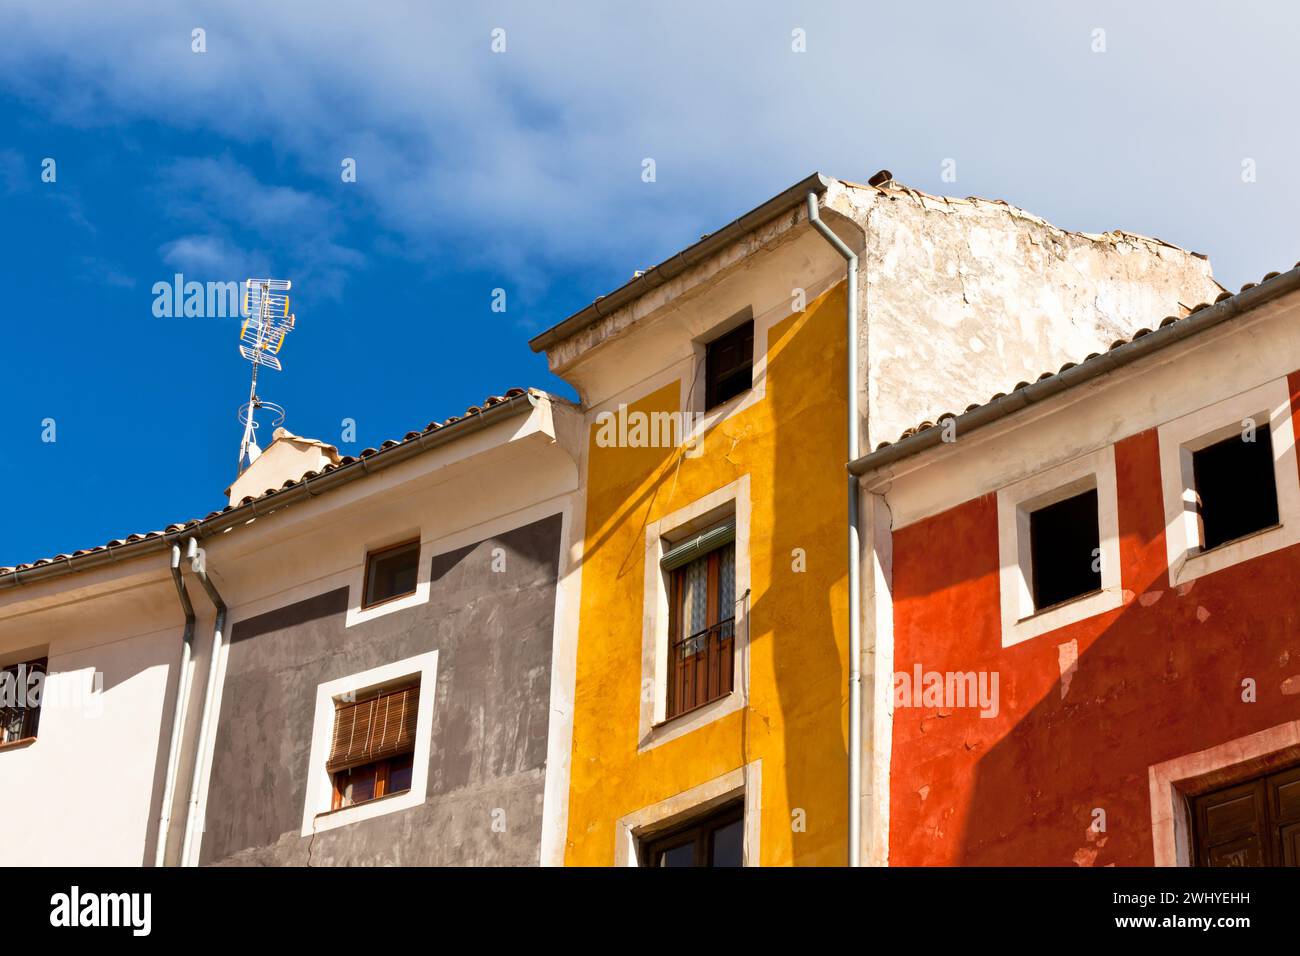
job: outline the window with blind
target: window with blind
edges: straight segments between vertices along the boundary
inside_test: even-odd
[[[332,810],[337,810],[409,790],[411,785],[420,686],[418,682],[364,693],[353,700],[337,700],[331,745],[326,768],[333,782]]]
[[[40,715],[40,701],[43,693],[48,659],[43,658],[11,665],[0,670],[0,747],[29,743],[36,739]]]
[[[669,667],[666,717],[670,719],[731,694],[733,687],[735,640],[735,522],[733,518],[669,549],[662,560],[662,569],[670,575]]]

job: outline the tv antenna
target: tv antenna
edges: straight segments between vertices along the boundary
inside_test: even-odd
[[[279,425],[285,419],[285,410],[277,404],[260,399],[257,390],[259,367],[264,366],[279,371],[282,367],[278,354],[288,333],[294,329],[295,316],[289,313],[289,299],[286,293],[292,287],[289,280],[248,278],[246,282],[243,306],[244,321],[241,327],[239,349],[242,356],[252,364],[252,372],[249,399],[239,410],[239,420],[244,426],[239,459],[240,475],[262,453],[254,438],[257,429],[256,412],[266,408],[276,416],[273,425]]]

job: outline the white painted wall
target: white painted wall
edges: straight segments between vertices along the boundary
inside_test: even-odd
[[[160,561],[154,566],[153,585],[135,586],[17,620],[0,618],[0,659],[7,663],[32,648],[47,650],[49,672],[36,741],[32,745],[0,751],[0,865],[140,865],[146,858],[161,786],[160,735],[172,717],[168,686],[178,664],[184,618]]]
[[[904,430],[979,403],[1070,362],[1078,362],[1143,328],[1155,328],[1164,317],[1183,315],[1196,304],[1213,301],[1223,289],[1213,280],[1208,260],[1158,240],[1119,231],[1096,236],[1059,228],[1028,212],[1001,201],[936,197],[898,185],[884,190],[837,183],[827,193],[827,206],[855,222],[864,237],[860,257],[861,407],[866,418],[865,451],[883,441],[895,441]]]

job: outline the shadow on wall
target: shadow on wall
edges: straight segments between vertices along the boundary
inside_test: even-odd
[[[777,725],[783,728],[784,801],[773,806],[770,788],[763,801],[768,825],[789,831],[789,858],[772,857],[765,863],[840,866],[847,862],[847,520],[847,383],[845,374],[827,374],[827,370],[843,370],[847,359],[845,323],[846,287],[842,281],[807,311],[775,325],[769,336],[767,401],[774,404],[777,427],[772,441],[771,491],[754,488],[755,509],[771,508],[771,541],[751,543],[755,563],[771,561],[768,590],[751,607],[753,656],[770,656],[779,709]],[[766,720],[751,712],[746,725],[761,733]]]
[[[983,719],[975,709],[895,707],[891,800],[891,862],[906,865],[1152,865],[1153,859],[1149,766],[1296,719],[1300,698],[1286,695],[1300,664],[1291,646],[1299,615],[1287,601],[1300,587],[1300,547],[1281,550],[1172,589],[1168,584],[1157,436],[1151,429],[1116,444],[1121,567],[1125,606],[1003,649],[1000,628],[996,495],[987,495],[900,531],[895,540],[896,672],[989,670],[999,676],[999,714]],[[1243,679],[1257,684],[1257,703],[1243,702]]]
[[[844,375],[827,375],[826,368],[841,369],[846,359],[844,322],[845,286],[842,282],[803,312],[778,322],[768,333],[765,398],[748,410],[715,424],[707,434],[703,457],[684,461],[681,449],[618,448],[618,465],[600,459],[611,450],[593,448],[589,475],[600,494],[589,499],[588,541],[583,554],[584,592],[583,640],[596,632],[587,614],[597,595],[634,595],[639,606],[643,590],[645,533],[648,522],[748,474],[751,482],[750,562],[752,594],[748,596],[750,707],[739,716],[736,754],[709,752],[705,764],[733,769],[763,757],[763,863],[842,865],[845,861],[847,764],[845,736],[847,588],[846,399]],[[608,701],[601,697],[597,714],[582,710],[584,699],[600,692],[584,684],[580,665],[578,735],[585,719],[608,720]],[[643,398],[646,408],[676,407],[679,382]],[[634,640],[612,651],[620,667],[639,666],[640,629]],[[614,564],[616,580],[596,591],[594,570]],[[580,643],[579,653],[600,657],[608,648]],[[704,782],[682,776],[681,789]],[[689,747],[690,734],[668,746]],[[626,477],[605,487],[608,474]],[[575,793],[589,785],[580,779]]]

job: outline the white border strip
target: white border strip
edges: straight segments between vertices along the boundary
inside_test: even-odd
[[[316,705],[301,831],[303,837],[353,823],[417,806],[425,802],[430,753],[433,710],[435,703],[438,650],[429,652],[317,685]],[[325,768],[332,735],[336,709],[336,699],[343,695],[396,681],[419,674],[420,685],[411,786],[406,793],[362,803],[330,813],[333,782]]]
[[[1300,472],[1297,463],[1288,378],[1279,378],[1164,424],[1158,428],[1161,477],[1165,514],[1169,581],[1171,588],[1242,562],[1300,542]],[[1206,551],[1200,551],[1200,532],[1191,467],[1191,453],[1242,430],[1242,420],[1267,413],[1272,444],[1279,524],[1273,528]]]
[[[639,866],[638,847],[640,839],[656,830],[666,829],[744,794],[744,835],[743,854],[744,866],[760,866],[761,798],[761,758],[751,763],[652,805],[640,809],[619,819],[615,829],[615,867]]]
[[[999,575],[1002,630],[1002,644],[1004,648],[1122,606],[1117,493],[1114,447],[1110,445],[1000,489],[997,493],[997,510],[1000,568]],[[1028,526],[1028,513],[1093,487],[1097,490],[1101,573],[1101,591],[1038,614],[1034,612],[1030,581],[1032,576]]]
[[[1191,845],[1190,820],[1178,784],[1300,745],[1300,720],[1286,723],[1197,752],[1149,766],[1149,788],[1152,816],[1152,832],[1155,866],[1191,866]]]

